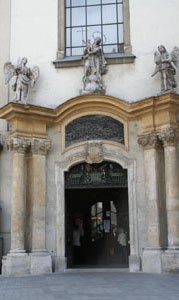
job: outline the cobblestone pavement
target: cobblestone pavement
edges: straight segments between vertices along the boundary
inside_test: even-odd
[[[6,277],[0,276],[0,300],[72,300],[102,300],[118,300],[179,300],[179,275],[158,275],[138,273],[110,272],[106,271],[106,272],[83,272],[62,273],[47,275],[16,277]]]

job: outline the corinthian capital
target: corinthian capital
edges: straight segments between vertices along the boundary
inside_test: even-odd
[[[7,148],[8,149],[12,151],[24,154],[26,151],[29,145],[28,146],[28,141],[26,139],[19,137],[13,137],[11,138],[6,140],[6,144]]]
[[[163,147],[170,146],[174,146],[176,145],[179,138],[179,131],[177,129],[171,128],[167,128],[169,129],[164,130],[159,134],[159,138],[163,144],[165,146]]]
[[[33,154],[46,155],[47,153],[51,148],[51,141],[46,139],[32,139],[30,142],[31,150]]]
[[[138,137],[138,144],[144,147],[145,148],[155,148],[160,147],[160,143],[159,139],[157,135],[152,133],[153,134],[149,134],[141,135]]]

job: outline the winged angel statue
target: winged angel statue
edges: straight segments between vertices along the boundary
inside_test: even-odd
[[[39,77],[40,72],[38,67],[36,66],[35,66],[31,69],[27,67],[27,63],[28,61],[26,57],[22,57],[24,58],[18,60],[17,65],[15,66],[10,62],[5,63],[4,66],[5,84],[7,84],[10,82],[11,78],[15,76],[15,81],[13,85],[12,86],[13,91],[16,92],[16,97],[14,101],[17,102],[27,103],[27,98],[29,87],[33,88],[36,82]]]
[[[166,49],[163,45],[159,45],[161,46],[158,46],[158,50],[154,54],[154,61],[156,65],[155,71],[152,75],[152,77],[156,75],[158,73],[160,73],[161,77],[161,92],[165,92],[173,89],[177,87],[177,84],[175,78],[176,70],[179,66],[179,48],[175,46],[170,55],[169,54]]]

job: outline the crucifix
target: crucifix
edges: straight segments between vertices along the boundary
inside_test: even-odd
[[[81,27],[81,30],[77,30],[77,32],[81,32],[82,34],[82,41],[84,42],[85,41],[84,38],[84,32],[85,34],[85,40],[86,38],[86,34],[88,30],[86,29],[88,28]]]

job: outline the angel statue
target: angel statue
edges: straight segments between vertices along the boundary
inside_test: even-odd
[[[27,98],[29,87],[33,88],[36,82],[39,77],[40,71],[39,73],[39,69],[36,65],[31,69],[27,67],[27,62],[28,62],[27,58],[23,57],[23,58],[18,60],[17,65],[15,66],[10,62],[5,63],[4,66],[5,84],[8,84],[11,79],[11,78],[15,76],[15,82],[12,86],[13,91],[16,92],[16,97],[14,101],[17,102],[22,102],[26,104],[27,102]]]
[[[106,66],[107,64],[105,59],[104,56],[101,45],[101,38],[97,36],[92,44],[90,40],[87,40],[87,42],[84,42],[84,50],[82,60],[83,58],[84,70],[84,75],[82,80],[83,82],[83,90],[81,90],[81,94],[90,94],[94,93],[103,94],[105,91],[102,81],[102,75],[105,74],[106,70]]]
[[[179,61],[179,48],[175,46],[170,55],[169,54],[166,49],[163,45],[159,45],[161,46],[158,46],[158,50],[154,54],[154,61],[156,65],[155,71],[152,75],[152,77],[156,75],[159,72],[161,76],[161,92],[165,92],[173,89],[177,87],[177,84],[175,78],[176,70],[176,66],[178,69]]]

